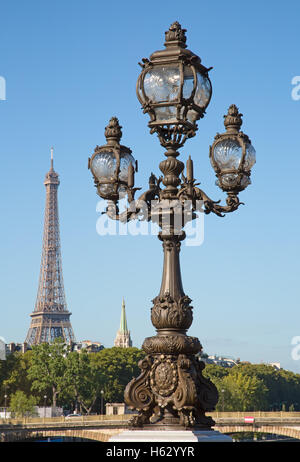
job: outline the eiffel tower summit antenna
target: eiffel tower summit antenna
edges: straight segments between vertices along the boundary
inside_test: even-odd
[[[51,147],[51,170],[53,170],[53,147]]]
[[[58,206],[58,200],[57,195],[60,182],[58,174],[54,171],[53,164],[53,146],[51,149],[51,162],[50,169],[45,177],[44,184],[46,188],[46,199],[44,225],[43,243],[38,290],[36,302],[34,310],[31,315],[31,324],[25,342],[31,345],[43,343],[51,343],[54,339],[59,337],[67,343],[76,341],[70,321],[70,313],[67,308],[63,279],[61,257]]]

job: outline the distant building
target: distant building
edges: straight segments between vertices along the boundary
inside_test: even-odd
[[[90,340],[83,340],[85,341],[77,342],[72,342],[71,346],[71,350],[80,352],[78,351],[84,350],[89,353],[96,353],[104,349],[104,346],[99,342],[94,342]]]
[[[34,414],[39,417],[41,418],[46,417],[44,418],[54,417],[58,417],[63,416],[63,408],[59,407],[52,407],[54,406],[48,407],[41,407],[35,406],[34,409]]]
[[[234,366],[239,364],[239,360],[234,360],[231,358],[221,357],[223,356],[211,355],[204,354],[201,356],[201,360],[207,364],[213,364],[218,365],[224,367],[230,368]]]
[[[268,365],[273,366],[275,369],[280,370],[281,368],[281,366],[279,362],[271,362],[273,363],[268,363]]]
[[[0,338],[0,360],[6,360],[6,345],[4,341]]]
[[[234,366],[252,364],[250,361],[241,361],[239,357],[235,360],[231,358],[215,355],[209,355],[205,353],[202,353],[198,355],[201,359],[201,360],[207,364],[213,364],[218,365],[224,367],[230,368]],[[262,364],[265,364],[273,367],[278,370],[280,370],[281,366],[279,362],[265,363],[261,361]]]
[[[26,342],[20,343],[16,343],[12,342],[10,343],[5,345],[6,349],[6,355],[8,355],[15,352],[20,352],[24,354],[26,351],[31,350],[31,347]]]
[[[114,342],[114,346],[116,347],[127,348],[132,346],[132,341],[130,335],[130,331],[128,330],[126,317],[125,306],[125,302],[123,298],[122,303],[121,316],[120,323],[120,327],[118,331]]]
[[[106,403],[106,415],[118,415],[131,414],[135,412],[137,411],[135,411],[129,410],[129,409],[125,403]]]
[[[89,340],[85,340],[80,342],[69,342],[68,344],[70,347],[71,351],[79,351],[83,350],[83,349],[89,353],[93,353],[101,351],[104,347],[100,342],[96,342]],[[5,345],[5,352],[6,356],[15,352],[20,352],[24,354],[27,351],[33,349],[26,342],[22,343],[16,343],[12,342]],[[0,344],[0,360],[1,358],[1,342]]]

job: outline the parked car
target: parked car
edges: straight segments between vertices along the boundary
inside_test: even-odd
[[[69,419],[73,419],[80,418],[81,416],[81,414],[72,413],[74,414],[69,414],[64,418]]]

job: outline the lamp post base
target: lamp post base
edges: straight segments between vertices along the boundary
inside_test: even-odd
[[[108,442],[114,442],[118,443],[127,442],[166,442],[170,443],[185,442],[195,443],[200,442],[232,442],[232,438],[229,436],[213,430],[164,430],[125,430],[125,431],[110,438]]]

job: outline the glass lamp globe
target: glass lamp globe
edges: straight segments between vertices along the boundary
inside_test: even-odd
[[[238,140],[230,139],[224,139],[216,144],[213,151],[213,155],[211,159],[212,166],[217,165],[219,173],[219,177],[216,184],[225,190],[234,188],[245,189],[251,182],[249,177],[251,169],[256,161],[256,153],[254,147],[248,142],[245,143],[245,156],[243,159],[243,149]]]
[[[149,127],[155,131],[179,131],[193,137],[196,128],[196,121],[203,116],[211,98],[212,90],[211,84],[208,74],[209,69],[203,66],[199,57],[186,48],[186,40],[185,31],[178,22],[174,22],[166,33],[165,50],[157,51],[150,56],[150,60],[143,59],[142,70],[137,83],[137,96],[145,112],[149,113],[150,117]]]
[[[224,117],[224,124],[226,128],[226,132],[222,134],[217,134],[214,142],[210,150],[210,161],[216,173],[217,179],[216,183],[223,191],[236,193],[243,190],[251,183],[250,178],[252,168],[256,161],[256,152],[250,141],[249,137],[240,130],[242,123],[242,114],[240,114],[236,105],[232,104],[229,108],[227,113]]]
[[[118,177],[119,183],[116,191],[115,182],[117,167],[117,159],[114,152],[107,150],[95,154],[91,162],[91,170],[97,180],[98,180],[99,184],[98,188],[100,195],[107,196],[116,193],[122,198],[126,193],[126,184],[128,184],[128,169],[130,164],[135,165],[135,158],[128,152],[120,152],[120,164]]]
[[[94,153],[89,160],[89,167],[93,175],[99,196],[105,199],[112,200],[116,200],[125,196],[129,188],[133,186],[134,182],[134,174],[136,163],[134,158],[131,153],[131,149],[120,144],[120,140],[122,136],[121,127],[117,118],[112,116],[108,125],[105,129],[105,136],[108,144],[101,146],[96,146]]]
[[[182,120],[186,120],[192,124],[199,118],[199,114],[203,112],[210,100],[212,90],[210,80],[199,72],[194,73],[192,68],[188,66],[183,68],[179,65],[171,65],[157,66],[145,73],[143,84],[144,86],[144,91],[148,104],[153,106],[156,124],[175,124]],[[184,104],[180,104],[180,98],[186,101],[190,101],[191,105],[196,107],[190,109]]]

